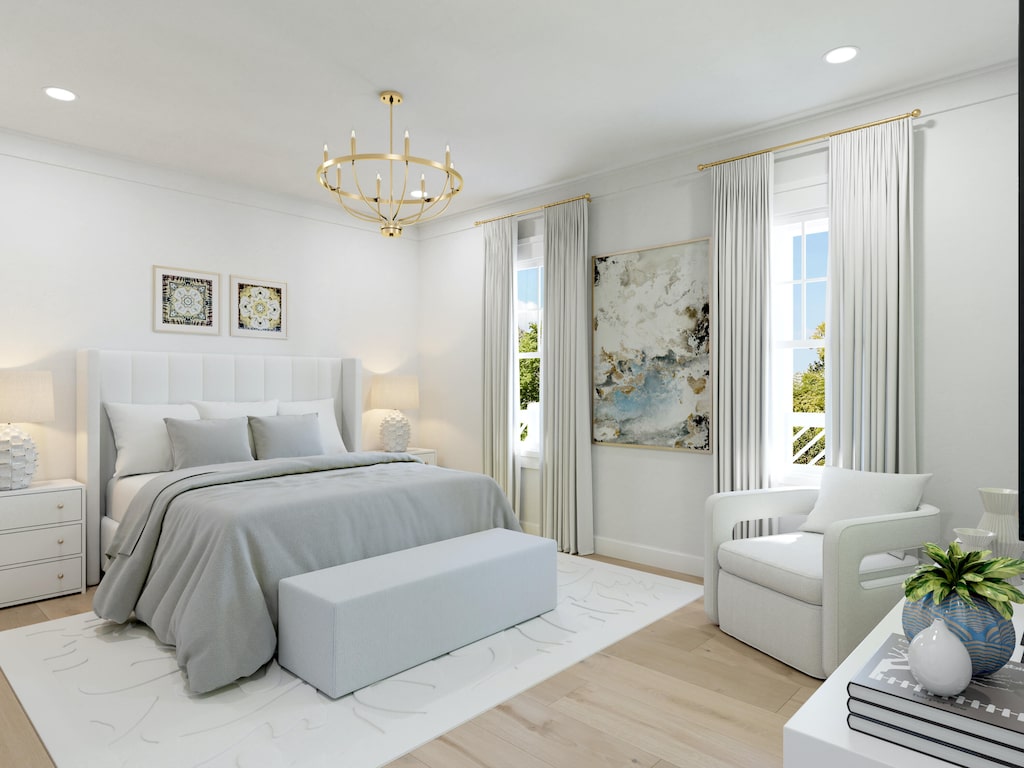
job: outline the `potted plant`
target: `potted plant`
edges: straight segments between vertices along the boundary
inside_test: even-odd
[[[1024,573],[1024,560],[1005,557],[991,558],[989,550],[963,552],[958,542],[954,540],[946,550],[932,543],[926,543],[923,548],[933,563],[919,566],[916,572],[903,583],[906,599],[902,617],[903,629],[909,640],[932,623],[936,618],[942,618],[952,633],[962,641],[971,657],[973,676],[989,675],[1001,668],[1010,658],[1016,646],[1017,640],[1012,621],[1013,603],[1024,603],[1024,594],[1007,580]]]

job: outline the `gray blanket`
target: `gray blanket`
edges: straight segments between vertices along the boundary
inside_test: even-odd
[[[94,596],[94,611],[101,617],[122,623],[134,615],[151,627],[160,641],[176,646],[177,663],[185,670],[192,692],[207,692],[255,672],[276,653],[277,582],[289,576],[496,527],[521,530],[507,497],[490,477],[425,465],[411,456],[368,453],[238,463],[171,472],[146,484],[133,500],[108,551],[112,561]]]

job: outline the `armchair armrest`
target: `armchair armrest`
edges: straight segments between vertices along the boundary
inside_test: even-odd
[[[732,538],[732,532],[736,524],[743,521],[792,515],[807,515],[813,507],[818,491],[812,487],[786,487],[779,488],[747,490],[715,493],[708,498],[705,505],[704,592],[704,603],[707,616],[712,623],[718,624],[717,588],[719,570],[717,552],[720,545]]]
[[[891,579],[886,583],[866,585],[861,582],[860,569],[863,558],[883,551],[915,549],[927,541],[936,541],[940,531],[940,513],[937,507],[923,503],[916,511],[838,521],[826,527],[823,543],[823,668],[829,675],[860,642],[863,638],[903,596],[902,580]]]

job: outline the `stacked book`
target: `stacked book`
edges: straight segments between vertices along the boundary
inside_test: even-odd
[[[949,697],[934,696],[919,685],[909,669],[907,637],[893,633],[860,672],[848,684],[848,724],[853,729],[966,768],[1024,768],[1024,665],[1011,661],[997,672],[985,677],[976,677],[960,695]]]

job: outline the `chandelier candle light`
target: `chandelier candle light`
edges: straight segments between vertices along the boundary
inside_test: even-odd
[[[332,194],[349,214],[360,220],[377,223],[384,237],[400,237],[404,226],[429,220],[443,213],[463,186],[463,178],[452,165],[450,147],[446,146],[444,163],[410,155],[410,133],[404,132],[404,153],[395,154],[393,113],[395,105],[402,103],[402,95],[395,91],[383,91],[379,99],[389,107],[389,153],[357,153],[355,130],[350,135],[350,155],[331,158],[325,143],[323,163],[317,169],[318,182]],[[418,166],[421,172],[416,188],[410,188],[410,166]],[[366,177],[376,172],[372,195],[364,185]],[[342,170],[351,167],[351,180]],[[386,190],[382,188],[384,183],[382,172],[387,176]]]
[[[52,376],[51,371],[9,370],[0,372],[0,490],[15,490],[28,487],[37,468],[37,451],[34,440],[13,423],[51,422],[54,418],[54,404]]]

